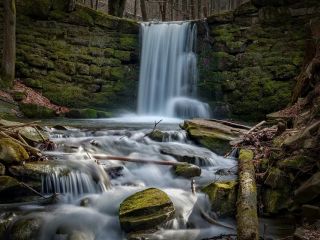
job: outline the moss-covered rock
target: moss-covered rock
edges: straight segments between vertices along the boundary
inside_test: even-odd
[[[4,193],[2,192],[13,191],[17,189],[22,187],[21,186],[19,182],[15,179],[9,176],[0,176],[0,194]]]
[[[4,162],[6,164],[14,164],[19,163],[28,159],[29,159],[29,156],[25,149],[19,144],[15,142],[8,138],[4,138],[0,139],[0,161]]]
[[[238,185],[236,181],[225,181],[223,182],[214,182],[202,188],[202,192],[206,193],[209,197],[212,207],[213,211],[214,211],[220,216],[233,216],[235,212],[236,208],[237,191],[237,187]]]
[[[70,111],[66,113],[66,117],[71,118],[80,119],[84,119],[97,118],[97,111],[93,109],[71,109]]]
[[[142,230],[155,229],[169,220],[174,216],[175,210],[172,202],[166,193],[158,189],[150,188],[143,191],[134,194],[123,201],[120,206],[119,211],[119,218],[122,229],[127,232],[134,232]]]
[[[195,165],[191,164],[181,164],[173,167],[174,174],[177,176],[180,176],[186,178],[190,178],[197,177],[201,175],[201,168]]]
[[[26,141],[34,143],[42,143],[43,141],[47,141],[49,138],[49,134],[46,132],[40,129],[36,129],[36,127],[30,127],[26,126],[17,129],[19,133]]]
[[[26,117],[31,118],[51,118],[56,117],[56,115],[55,111],[46,107],[33,104],[29,104],[21,103],[20,102],[19,107],[21,111]]]
[[[157,129],[153,131],[149,134],[148,133],[148,137],[155,141],[160,142],[161,142],[165,139],[169,137],[169,134],[166,132],[161,131]]]
[[[269,168],[267,175],[266,180],[265,178],[264,184],[272,188],[281,188],[286,187],[286,183],[287,184],[289,179],[288,178],[286,173],[275,167],[274,167],[270,169]]]
[[[9,234],[10,239],[15,240],[37,240],[39,236],[41,226],[43,222],[42,218],[36,217],[25,217],[19,219],[13,223],[12,228],[11,226]]]
[[[285,189],[281,188],[283,189],[264,189],[262,195],[264,210],[263,210],[265,215],[273,215],[279,213],[281,210],[288,209],[289,205],[290,199],[289,189]]]
[[[314,199],[316,199],[320,194],[320,172],[317,172],[299,187],[295,192],[295,194],[294,198],[296,202],[301,203],[308,203]]]

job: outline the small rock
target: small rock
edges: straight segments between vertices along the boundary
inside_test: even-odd
[[[209,197],[213,211],[217,213],[218,216],[230,216],[234,215],[236,207],[237,192],[237,188],[238,184],[236,181],[224,181],[222,182],[214,182],[206,186],[202,189],[202,192],[206,193]]]
[[[169,134],[165,132],[159,131],[161,130],[155,130],[149,134],[148,135],[149,138],[153,140],[158,142],[162,142],[164,139],[169,137]]]
[[[200,176],[201,174],[201,168],[195,165],[191,164],[181,164],[173,167],[173,172],[174,170],[175,175],[187,178],[191,178]]]
[[[174,217],[175,209],[172,202],[166,193],[158,189],[154,188],[150,188],[143,191],[138,192],[129,197],[122,202],[120,206],[119,213],[119,218],[122,229],[127,232],[134,232],[144,230],[155,229]]]
[[[29,159],[29,156],[25,149],[19,144],[15,142],[9,138],[2,138],[4,139],[0,139],[0,161],[2,161],[7,164],[15,164],[26,160]]]
[[[6,170],[4,165],[1,163],[0,164],[0,175],[5,175],[5,170]]]
[[[114,179],[119,177],[123,175],[122,172],[124,169],[124,167],[119,165],[120,166],[105,166],[104,169],[107,174],[108,174],[111,179]]]

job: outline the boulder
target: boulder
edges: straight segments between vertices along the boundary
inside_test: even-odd
[[[4,162],[6,164],[16,164],[26,160],[29,159],[29,156],[25,149],[19,144],[15,142],[9,138],[3,138],[1,139],[0,140],[0,161]]]
[[[264,209],[263,210],[265,215],[273,215],[279,213],[280,210],[287,209],[289,206],[290,198],[289,189],[271,189],[267,188],[269,189],[263,189],[263,191],[262,196]]]
[[[41,181],[42,177],[42,176],[47,175],[53,173],[58,170],[63,173],[64,172],[66,173],[70,171],[67,167],[59,166],[52,162],[48,161],[44,161],[42,162],[32,162],[24,164],[25,165],[12,166],[9,168],[9,172],[14,176],[18,178],[29,179],[34,180]]]
[[[0,176],[0,199],[3,200],[11,202],[13,197],[19,197],[27,195],[29,196],[30,194],[32,195],[30,191],[19,183],[16,179],[9,176]]]
[[[231,149],[229,142],[234,140],[242,134],[243,134],[248,130],[230,126],[214,121],[204,120],[198,119],[189,120],[185,121],[183,127],[187,132],[190,138],[194,140],[205,147],[219,154],[223,155]]]
[[[303,205],[302,208],[303,213],[303,217],[308,221],[306,222],[312,223],[319,219],[320,219],[320,208],[319,206],[307,205]]]
[[[280,188],[284,186],[288,183],[288,175],[284,172],[277,168],[273,167],[268,171],[267,176],[265,180],[264,184],[271,187],[272,188]]]
[[[206,193],[209,197],[213,211],[215,211],[218,216],[233,216],[236,210],[236,206],[237,192],[238,183],[235,181],[224,181],[222,182],[214,182],[202,188],[202,192]]]
[[[149,138],[153,140],[158,142],[162,142],[164,139],[169,137],[169,134],[167,133],[156,129],[156,130],[153,131],[149,134],[148,135]]]
[[[30,127],[26,126],[19,129],[19,134],[26,140],[30,142],[36,143],[40,143],[49,139],[49,134],[41,130],[38,130],[34,127]]]
[[[26,218],[28,217],[24,218],[21,218],[14,222],[12,226],[9,231],[9,239],[14,240],[37,240],[39,236],[38,235],[40,231],[41,223],[44,221],[40,218],[36,217],[32,217]]]
[[[295,192],[295,201],[299,203],[307,203],[318,197],[320,194],[320,172],[317,172],[310,178],[299,187]]]
[[[122,229],[126,232],[134,232],[144,230],[157,229],[161,225],[165,223],[169,220],[173,218],[175,211],[174,205],[170,199],[167,194],[160,190],[155,188],[150,188],[136,193],[126,199],[121,203],[119,211],[119,218]]]
[[[30,104],[22,103],[23,102],[19,103],[19,107],[21,111],[26,117],[31,118],[52,118],[56,117],[56,113],[55,110],[48,108],[47,107],[34,104]]]
[[[73,231],[70,235],[69,233],[67,240],[95,240],[95,236],[94,233],[87,231]]]
[[[109,118],[111,117],[111,113],[102,111],[98,111],[94,109],[71,109],[70,111],[66,113],[66,117],[70,118],[79,119],[85,119],[102,118]]]
[[[180,176],[186,178],[190,178],[197,177],[201,175],[201,168],[195,165],[191,164],[181,164],[173,167],[174,174],[177,176]]]

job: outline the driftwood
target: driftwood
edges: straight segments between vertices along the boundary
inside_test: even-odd
[[[186,164],[185,162],[178,162],[162,160],[154,160],[140,159],[125,157],[114,156],[104,155],[92,155],[92,157],[98,160],[114,160],[118,161],[131,162],[143,164],[150,164],[163,165],[167,165],[174,166]]]
[[[263,121],[259,123],[250,129],[246,134],[249,134],[259,127],[265,124],[266,122],[267,121]]]
[[[253,153],[251,150],[241,149],[239,159],[239,187],[237,203],[237,232],[239,240],[259,240],[259,228],[257,210],[257,193],[255,179],[255,171],[253,163]]]

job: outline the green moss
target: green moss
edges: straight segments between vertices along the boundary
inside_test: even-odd
[[[137,37],[127,37],[123,36],[121,37],[120,38],[120,43],[119,48],[125,50],[135,50],[139,45]]]
[[[279,161],[277,164],[280,168],[285,169],[293,169],[298,170],[302,168],[302,167],[307,165],[311,163],[309,162],[312,162],[311,158],[303,155],[296,155],[298,156],[293,156]]]
[[[279,169],[275,167],[273,167],[268,170],[266,179],[265,180],[264,184],[271,187],[272,188],[282,188],[287,186],[288,182],[287,174]]]
[[[14,100],[19,102],[25,99],[26,98],[26,94],[23,92],[14,92],[13,95]]]
[[[20,162],[29,159],[29,156],[25,149],[19,144],[15,142],[8,138],[3,138],[1,139],[0,140],[0,161],[1,161],[7,164],[15,164]]]
[[[202,187],[202,192],[206,193],[209,197],[212,207],[213,210],[220,216],[232,216],[235,212],[236,201],[237,193],[237,182],[235,181],[225,181],[223,182],[215,182],[208,185],[203,188]]]
[[[92,76],[96,77],[101,75],[101,68],[95,65],[90,65],[89,71],[89,75]]]
[[[124,79],[125,73],[125,71],[123,67],[112,67],[110,70],[110,79],[113,80],[120,80]]]
[[[68,75],[72,75],[76,74],[76,64],[74,62],[58,60],[58,61],[55,62],[56,69]]]
[[[122,61],[123,62],[129,62],[131,59],[131,52],[127,51],[125,51],[115,50],[114,53],[114,57]]]
[[[33,88],[40,89],[42,88],[42,84],[40,80],[33,79],[29,78],[28,78],[23,81],[26,86]]]
[[[94,26],[94,18],[90,15],[86,9],[80,9],[78,10],[73,12],[69,14],[69,22],[76,24],[87,26]]]
[[[51,118],[56,117],[55,111],[46,107],[33,104],[27,104],[21,103],[20,102],[19,107],[21,111],[26,117],[31,118]]]
[[[187,178],[191,178],[200,176],[201,174],[201,168],[195,165],[189,164],[181,164],[173,167],[173,170],[175,175]]]
[[[97,111],[93,109],[71,109],[67,114],[66,112],[66,117],[71,118],[87,119],[91,119],[99,117],[98,116]]]
[[[252,150],[245,149],[241,149],[240,152],[239,159],[246,160],[253,160],[254,156],[254,154]]]
[[[290,189],[280,189],[276,190],[268,189],[264,189],[263,191],[263,195],[264,213],[267,215],[271,215],[279,213],[280,210],[288,208],[290,199],[289,190]]]

